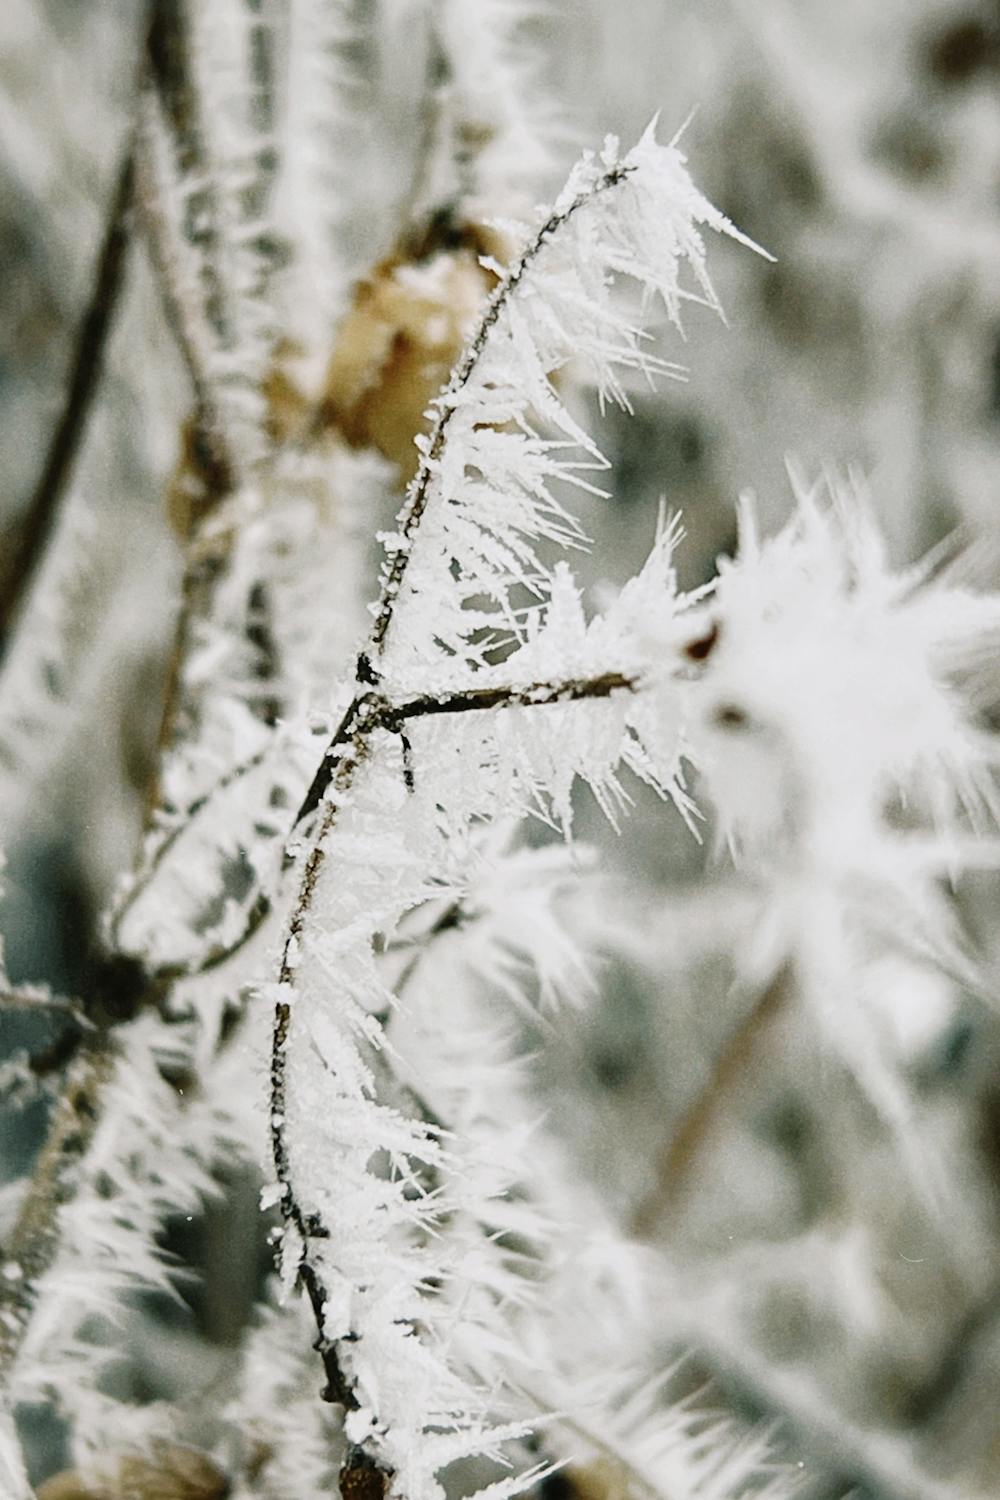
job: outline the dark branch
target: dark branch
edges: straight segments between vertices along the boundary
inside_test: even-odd
[[[291,1007],[287,999],[279,998],[276,1004],[272,1038],[270,1136],[275,1171],[281,1190],[280,1208],[285,1222],[293,1227],[302,1240],[302,1252],[298,1270],[300,1281],[309,1299],[318,1333],[314,1347],[320,1355],[325,1376],[322,1398],[353,1411],[358,1405],[356,1395],[341,1369],[336,1345],[325,1334],[325,1313],[326,1293],[309,1253],[309,1240],[316,1235],[316,1220],[302,1209],[292,1188],[290,1163],[284,1128],[287,1101],[286,1088],[286,1061],[288,1037],[291,1023]],[[291,955],[304,926],[323,859],[323,840],[333,824],[336,808],[331,802],[326,808],[315,843],[305,864],[298,898],[283,948],[280,975],[281,986],[291,987],[295,975]],[[348,784],[349,774],[342,777],[342,784]]]
[[[0,574],[0,650],[6,642],[22,601],[33,583],[50,540],[102,374],[105,349],[123,285],[131,227],[130,218],[134,180],[134,150],[131,138],[123,153],[111,199],[96,263],[92,294],[77,333],[63,409],[49,445],[44,465],[13,543],[8,545]]]
[[[292,1019],[291,991],[295,981],[295,953],[306,924],[325,855],[325,840],[335,824],[338,803],[327,800],[304,867],[297,898],[284,941],[272,1035],[270,1125],[272,1156],[281,1193],[280,1206],[284,1220],[302,1240],[298,1276],[309,1299],[318,1331],[315,1347],[320,1354],[326,1378],[323,1397],[354,1410],[358,1401],[340,1366],[337,1345],[324,1334],[325,1291],[310,1249],[310,1241],[326,1237],[324,1226],[302,1206],[295,1193],[285,1127],[287,1096],[287,1048]],[[353,702],[339,726],[297,816],[296,826],[320,806],[328,790],[347,792],[369,750],[370,737],[379,730],[399,733],[404,722],[431,716],[519,707],[527,708],[591,699],[605,699],[615,692],[636,690],[638,678],[619,672],[606,672],[593,678],[464,689],[450,694],[418,696],[395,705],[375,693],[364,694]],[[450,906],[432,931],[445,931],[458,921],[458,911]],[[386,1482],[390,1476],[374,1460],[361,1454],[365,1469]],[[340,1479],[345,1497],[344,1470]]]
[[[530,684],[522,687],[507,685],[467,689],[452,694],[422,695],[406,701],[394,708],[387,706],[385,728],[394,728],[394,721],[447,714],[503,708],[543,706],[592,699],[603,699],[618,691],[635,691],[639,684],[636,676],[614,671],[609,671],[594,677]]]
[[[711,1129],[717,1122],[725,1104],[751,1064],[760,1035],[785,1006],[793,992],[794,983],[790,965],[786,963],[756,998],[750,1009],[727,1039],[715,1060],[709,1077],[681,1118],[663,1152],[657,1166],[655,1181],[634,1212],[629,1227],[631,1235],[645,1239],[655,1232],[667,1211],[678,1199],[689,1182],[691,1171]]]
[[[378,728],[399,733],[403,724],[409,720],[440,715],[519,707],[536,707],[592,699],[603,699],[618,691],[634,691],[640,686],[637,676],[610,670],[595,677],[514,686],[502,684],[435,695],[420,695],[395,705],[375,693],[362,694],[351,703],[331,741],[294,820],[293,830],[309,818],[320,804],[336,772],[339,751],[343,745],[365,739]]]

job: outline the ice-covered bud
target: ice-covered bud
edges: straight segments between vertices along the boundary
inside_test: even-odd
[[[721,567],[710,610],[692,632],[691,642],[712,640],[692,690],[691,742],[726,838],[738,848],[764,850],[787,842],[813,860],[835,868],[864,859],[873,832],[888,826],[889,816],[904,809],[907,820],[949,836],[996,813],[992,749],[960,687],[964,671],[1000,629],[1000,599],[928,582],[919,571],[897,574],[887,567],[883,545],[858,491],[829,483],[826,498],[802,492],[787,527],[769,541],[758,543],[749,504],[743,508],[739,556]]]

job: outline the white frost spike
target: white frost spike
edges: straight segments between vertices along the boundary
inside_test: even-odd
[[[974,668],[986,645],[1000,640],[1000,603],[993,597],[921,582],[919,572],[895,574],[887,568],[881,539],[859,492],[830,481],[826,504],[816,492],[798,488],[796,512],[784,530],[763,545],[757,542],[749,501],[744,503],[740,552],[735,564],[723,561],[708,613],[720,632],[695,698],[695,750],[727,838],[758,855],[787,839],[828,868],[862,865],[890,802],[897,798],[944,835],[958,835],[964,824],[995,826],[1000,809],[994,779],[995,750],[968,714],[956,689],[966,671]]]
[[[502,1382],[518,1356],[512,1311],[544,1301],[560,1268],[558,1233],[532,1193],[531,1141],[537,1126],[518,1099],[518,1067],[502,1027],[447,1016],[448,1000],[407,1015],[408,995],[389,992],[376,952],[393,941],[405,914],[426,903],[452,900],[475,885],[469,859],[479,831],[513,815],[535,812],[569,831],[574,781],[584,779],[611,816],[628,800],[618,778],[622,765],[685,807],[680,780],[683,687],[672,668],[680,609],[671,562],[677,527],[662,526],[644,573],[600,616],[590,621],[566,563],[542,561],[541,546],[581,546],[582,529],[554,492],[560,481],[593,489],[587,474],[607,463],[555,394],[550,375],[571,360],[584,364],[602,395],[626,404],[623,371],[668,372],[610,290],[619,273],[660,297],[675,324],[685,298],[714,303],[698,226],[735,233],[693,188],[676,145],[661,149],[649,134],[625,161],[587,156],[489,304],[480,327],[437,406],[437,420],[398,522],[366,663],[377,690],[358,702],[357,748],[336,761],[314,844],[303,858],[274,1001],[271,1128],[274,1165],[283,1190],[285,1280],[305,1279],[354,1400],[344,1428],[410,1500],[443,1500],[442,1466],[496,1450],[512,1436]],[[491,984],[511,990],[510,959],[485,944]],[[499,1500],[538,1479],[524,1470],[482,1492]],[[553,992],[573,964],[569,955],[538,977]],[[693,268],[692,288],[680,284],[685,261]]]
[[[651,131],[620,161],[610,145],[601,160],[588,153],[576,167],[551,214],[523,233],[524,249],[490,300],[484,319],[436,406],[436,425],[398,521],[399,534],[411,544],[390,553],[387,568],[402,580],[398,603],[407,620],[407,631],[389,631],[383,665],[388,677],[415,686],[415,676],[463,663],[472,670],[481,665],[484,624],[518,640],[525,635],[513,601],[519,587],[544,598],[552,583],[552,569],[542,559],[542,545],[581,546],[586,541],[577,522],[556,496],[557,484],[595,489],[587,475],[608,466],[595,441],[573,420],[549,378],[571,360],[605,398],[628,406],[622,375],[630,370],[647,379],[679,372],[648,349],[648,338],[616,294],[615,280],[624,276],[641,287],[645,309],[658,297],[677,328],[683,303],[692,299],[719,308],[706,271],[702,226],[743,239],[694,187],[677,145],[659,146]]]
[[[827,480],[825,491],[799,488],[793,518],[776,537],[760,543],[749,503],[743,506],[739,558],[722,566],[700,630],[714,629],[714,644],[691,694],[693,750],[719,817],[720,831],[741,856],[752,856],[771,884],[770,936],[750,964],[760,978],[787,962],[791,982],[899,1141],[921,1192],[938,1209],[948,1201],[945,1173],[920,1133],[884,1008],[871,992],[887,953],[919,984],[935,966],[973,989],[982,989],[938,881],[961,868],[974,850],[976,867],[997,860],[997,843],[969,837],[997,824],[996,750],[963,701],[962,681],[1000,640],[1000,600],[925,580],[922,569],[896,575],[888,568],[881,540],[859,490]]]

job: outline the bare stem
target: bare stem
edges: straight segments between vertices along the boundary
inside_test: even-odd
[[[754,1004],[731,1034],[716,1057],[708,1079],[682,1116],[660,1158],[655,1181],[634,1212],[629,1231],[638,1238],[648,1238],[655,1232],[666,1212],[679,1199],[688,1183],[691,1171],[710,1131],[719,1119],[727,1101],[751,1062],[760,1035],[785,1005],[793,989],[789,965],[784,965],[768,985],[762,989]]]
[[[63,407],[49,445],[44,465],[13,543],[8,545],[0,573],[0,644],[7,640],[22,601],[33,585],[51,537],[100,381],[107,342],[122,291],[131,231],[130,215],[134,180],[134,145],[130,138],[123,152],[109,206],[97,259],[90,299],[77,332]]]

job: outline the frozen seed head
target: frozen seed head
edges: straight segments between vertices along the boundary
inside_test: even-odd
[[[775,537],[760,543],[749,503],[742,505],[739,557],[722,565],[713,595],[711,621],[681,649],[700,668],[692,687],[691,745],[725,834],[736,847],[760,847],[790,839],[802,851],[838,860],[863,858],[866,837],[885,824],[890,805],[905,805],[908,818],[946,835],[996,822],[995,745],[977,724],[967,681],[1000,632],[1000,598],[928,582],[920,569],[895,574],[887,565],[884,546],[858,487],[830,480],[810,490],[798,489],[793,517]]]

